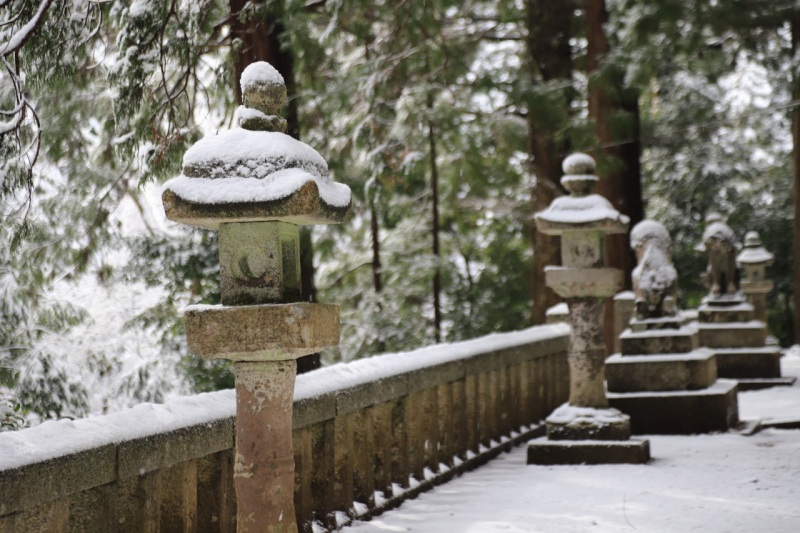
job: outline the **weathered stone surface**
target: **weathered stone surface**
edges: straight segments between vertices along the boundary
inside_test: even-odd
[[[780,360],[781,354],[780,348],[775,346],[762,346],[764,347],[740,348],[717,348],[713,350],[716,355],[718,371],[720,377],[736,379],[737,378],[777,378],[781,376]]]
[[[145,474],[117,480],[117,520],[115,531],[123,533],[155,532],[159,530],[160,522],[160,511],[159,498],[161,490],[160,474],[157,470]]]
[[[623,441],[629,439],[631,433],[629,421],[620,422],[593,427],[576,428],[547,421],[547,438],[552,441],[558,441],[567,440],[571,441],[590,440],[619,441]]]
[[[534,218],[538,231],[550,235],[563,235],[567,232],[577,232],[581,234],[574,242],[589,242],[600,243],[600,250],[593,249],[568,251],[561,257],[589,257],[595,259],[587,261],[596,267],[596,259],[603,258],[602,249],[602,240],[596,236],[611,233],[625,233],[629,218],[616,211],[609,201],[601,196],[589,193],[600,179],[594,174],[596,166],[593,157],[582,153],[574,153],[565,158],[562,167],[564,174],[560,182],[571,195],[556,198],[546,209],[535,214]],[[577,264],[563,263],[568,266],[590,266],[581,259]]]
[[[630,238],[631,248],[635,251],[638,263],[632,273],[632,280],[635,297],[635,314],[638,319],[656,318],[677,315],[677,273],[672,262],[672,243],[670,235],[663,225],[653,220],[643,220],[632,228]]]
[[[729,348],[762,347],[765,345],[766,337],[766,327],[764,323],[759,321],[752,321],[748,322],[718,323],[698,323],[700,345],[711,348]]]
[[[237,405],[236,450],[234,469],[234,480],[237,498],[237,531],[241,533],[252,531],[275,533],[297,533],[294,506],[294,459],[292,437],[292,402],[296,371],[296,361],[283,361],[236,362],[234,366]]]
[[[717,377],[717,366],[714,354],[711,350],[701,348],[685,354],[675,354],[632,356],[613,355],[606,360],[606,374],[608,391],[616,392],[683,390],[703,389],[712,385]]]
[[[674,316],[664,316],[656,318],[651,318],[639,319],[634,317],[630,320],[629,325],[630,329],[635,333],[649,331],[664,330],[663,333],[668,333],[672,331],[678,330],[688,322],[679,314]]]
[[[726,306],[710,305],[707,303],[702,304],[698,309],[698,318],[701,323],[713,323],[748,322],[754,319],[754,307],[750,304],[745,302],[734,305]]]
[[[717,380],[710,388],[696,391],[670,391],[650,392],[608,393],[609,404],[631,417],[631,429],[633,434],[694,434],[728,430],[738,422],[737,385],[735,381]]]
[[[574,268],[591,269],[601,268],[604,263],[604,247],[603,245],[604,233],[596,231],[566,231],[561,234],[561,251],[562,265],[567,265]]]
[[[0,478],[0,516],[21,510],[83,490],[112,482],[116,476],[116,451],[114,446],[109,445],[76,453],[20,467],[15,469],[2,471]]]
[[[293,421],[293,429],[298,429],[335,418],[336,412],[337,393],[329,393],[322,395],[299,399],[294,402]]]
[[[284,80],[278,71],[271,65],[265,62],[257,62],[250,65],[243,70],[241,80],[243,104],[247,107],[255,109],[267,115],[277,115],[280,111],[287,94]]]
[[[698,331],[696,327],[689,325],[678,329],[650,330],[635,332],[629,329],[623,332],[620,338],[621,352],[623,356],[634,355],[655,355],[669,353],[675,354],[686,353],[698,348],[699,342]]]
[[[198,512],[197,519],[198,527],[197,531],[207,533],[235,533],[236,510],[235,493],[233,478],[234,450],[230,449],[198,459],[197,478],[197,490]]]
[[[744,290],[744,282],[748,282],[752,284],[768,281],[766,277],[766,267],[772,265],[774,261],[774,255],[767,251],[762,245],[760,237],[756,231],[751,231],[746,234],[745,238],[744,247],[735,260],[742,270],[740,284]]]
[[[294,302],[301,300],[299,226],[283,222],[252,222],[250,223],[220,224],[219,249],[221,296],[222,304],[226,306]]]
[[[148,472],[168,467],[186,461],[198,458],[233,447],[233,430],[234,420],[229,418],[212,421],[207,423],[178,429],[138,439],[121,442],[117,449],[117,477],[121,479],[138,476]]]
[[[40,532],[67,533],[69,530],[69,500],[64,498],[33,507],[25,511],[18,513],[14,516],[14,522],[13,527],[15,532]]]
[[[708,265],[707,269],[709,285],[709,299],[723,298],[728,296],[737,297],[739,290],[739,281],[736,272],[736,261],[737,245],[735,235],[729,226],[724,223],[719,215],[713,214],[707,218],[708,224],[703,233],[703,248],[708,258]]]
[[[315,182],[308,182],[295,192],[287,197],[269,201],[247,203],[203,204],[183,199],[173,191],[168,189],[161,196],[167,218],[180,223],[208,229],[217,229],[222,222],[256,222],[273,220],[287,222],[300,225],[337,224],[347,220],[351,209],[351,204],[344,207],[329,205],[320,198],[318,186]]]
[[[770,292],[774,287],[774,281],[766,279],[764,280],[756,281],[742,280],[740,283],[742,290],[746,295],[755,294],[765,294]]]
[[[116,527],[116,500],[117,492],[115,484],[111,483],[75,493],[70,496],[69,515],[69,531],[78,531],[87,532],[114,531]]]
[[[425,368],[419,370],[408,374],[408,389],[409,393],[436,387],[441,384],[461,379],[465,376],[466,369],[464,361],[453,361]],[[502,359],[502,354],[496,352],[494,359]]]
[[[627,327],[634,315],[635,303],[635,294],[631,291],[621,291],[614,296],[613,301],[614,325],[614,340],[613,353],[617,353],[621,351],[620,340],[620,336]]]
[[[587,464],[646,464],[650,459],[649,440],[632,440],[595,442],[573,441],[549,441],[542,439],[537,439],[528,446],[527,464],[532,465]]]
[[[192,306],[187,309],[184,316],[188,345],[193,353],[205,359],[223,358],[240,361],[259,361],[293,359],[320,351],[324,348],[338,344],[339,338],[339,306],[323,304],[295,303],[291,304],[226,307],[222,306]]]
[[[160,531],[192,532],[197,530],[197,460],[190,460],[161,470],[160,513]]]
[[[569,404],[578,407],[603,408],[609,406],[605,397],[605,348],[603,336],[603,324],[604,300],[596,298],[570,298],[569,303],[572,319],[568,357],[570,372],[570,389]]]
[[[548,439],[553,440],[627,440],[630,436],[630,420],[628,416],[613,408],[598,408],[576,407],[565,403],[553,411],[546,419],[546,429]]]
[[[606,298],[613,296],[622,286],[623,276],[619,269],[611,268],[583,268],[557,267],[547,266],[545,270],[545,283],[563,298],[583,298],[587,297]]]
[[[336,414],[341,415],[345,414],[407,395],[409,391],[409,374],[402,374],[369,382],[361,385],[343,390],[336,397]],[[428,369],[422,369],[418,374],[426,376],[429,382],[437,377],[435,371],[428,372]]]

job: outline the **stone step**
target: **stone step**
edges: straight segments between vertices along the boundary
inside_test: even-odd
[[[718,348],[712,349],[717,358],[718,377],[737,379],[744,378],[779,378],[781,374],[780,362],[781,354],[780,346],[763,346],[761,347],[733,348]]]
[[[699,347],[698,330],[694,324],[689,324],[676,329],[659,329],[634,332],[630,329],[626,329],[620,336],[620,349],[623,356],[670,354],[688,353]]]
[[[766,339],[766,326],[762,321],[754,321],[745,322],[736,322],[720,324],[712,323],[698,323],[699,341],[700,346],[712,348],[729,348],[764,347]]]
[[[751,390],[759,390],[779,386],[791,386],[795,383],[796,379],[795,377],[780,377],[776,378],[742,378],[735,380],[738,382],[740,391]]]
[[[687,353],[681,354],[626,356],[615,354],[606,359],[606,377],[608,390],[613,392],[700,390],[710,387],[717,378],[717,370],[714,352],[708,349],[700,348]]]
[[[729,306],[712,306],[705,304],[700,306],[698,310],[698,318],[700,322],[705,323],[747,322],[753,320],[755,316],[753,304],[745,303]]]
[[[633,434],[693,434],[713,432],[724,432],[738,423],[737,382],[729,380],[717,380],[714,384],[706,389],[691,391],[636,392],[620,393],[608,392],[609,404],[631,417],[631,430]]]
[[[577,464],[646,464],[650,459],[649,441],[634,439],[622,441],[549,441],[545,439],[538,439],[531,442],[528,447],[527,464],[544,465]]]

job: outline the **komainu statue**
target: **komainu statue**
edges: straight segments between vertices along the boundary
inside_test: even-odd
[[[672,242],[669,234],[663,225],[652,220],[643,220],[632,229],[630,237],[631,248],[635,251],[638,263],[632,273],[632,279],[635,296],[635,317],[640,320],[651,318],[672,317],[678,314],[676,296],[677,274],[672,262]]]
[[[736,266],[736,258],[738,251],[734,233],[730,227],[722,221],[720,217],[709,218],[707,226],[703,234],[703,246],[708,258],[708,284],[710,288],[709,297],[716,298],[727,296],[736,296],[739,292],[739,278]]]

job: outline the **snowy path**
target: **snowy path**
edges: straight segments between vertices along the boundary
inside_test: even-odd
[[[524,446],[500,457],[486,466],[439,487],[369,522],[355,524],[342,530],[348,533],[407,532],[441,533],[618,532],[638,531],[653,532],[800,532],[800,430],[767,429],[751,437],[729,434],[698,436],[650,436],[653,463],[641,466],[526,466]],[[793,386],[739,393],[740,418],[800,418],[800,382]],[[783,358],[783,375],[800,375],[800,355],[794,353]]]

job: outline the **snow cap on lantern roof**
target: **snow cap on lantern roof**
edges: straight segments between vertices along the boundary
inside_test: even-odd
[[[599,178],[595,175],[596,166],[594,158],[584,153],[574,153],[567,157],[562,164],[564,174],[560,183],[570,192],[569,196],[558,197],[544,210],[534,215],[538,230],[546,234],[558,235],[568,231],[590,231],[604,233],[625,233],[630,219],[616,210],[607,199],[597,194],[589,194]]]
[[[345,221],[351,209],[351,193],[348,186],[332,181],[326,161],[311,147],[285,134],[286,121],[278,115],[286,97],[283,77],[267,62],[256,62],[246,67],[241,76],[243,106],[236,110],[237,127],[202,139],[189,148],[184,156],[182,174],[164,184],[162,198],[167,218],[194,226],[215,229],[223,222],[283,221],[297,224],[333,224]]]
[[[763,265],[767,266],[772,264],[774,260],[774,255],[766,250],[762,245],[760,235],[754,231],[749,231],[745,237],[744,247],[735,260],[741,265]]]

